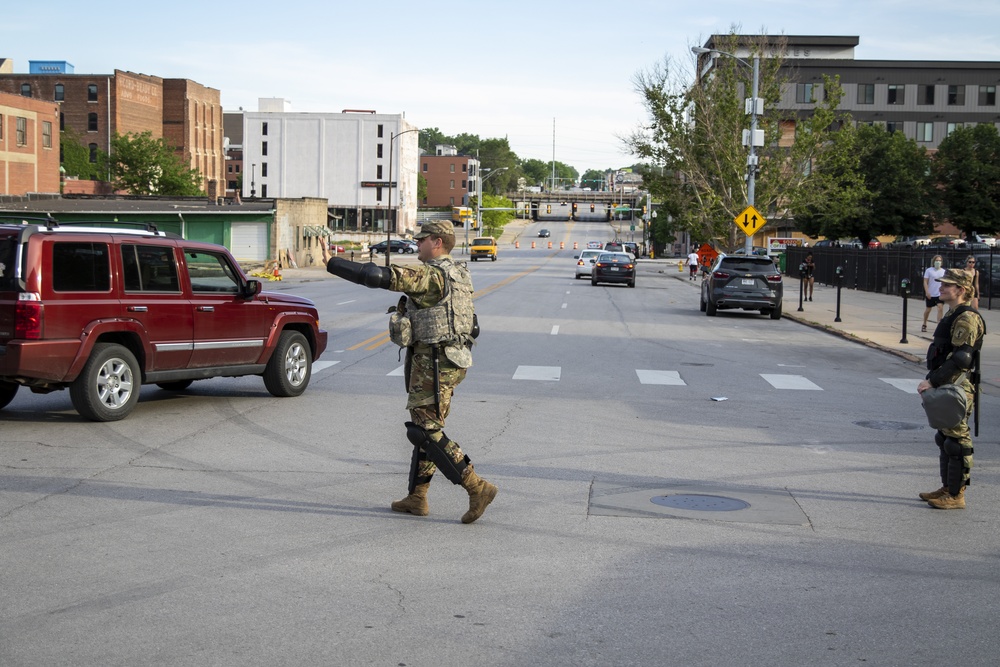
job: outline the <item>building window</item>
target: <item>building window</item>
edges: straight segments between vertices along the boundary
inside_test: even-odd
[[[887,104],[905,104],[905,85],[888,84]]]
[[[88,132],[94,132],[98,131],[98,113],[88,113]]]
[[[377,179],[381,179],[383,176],[383,166],[381,165],[377,165],[376,170],[377,173],[376,176]]]
[[[27,119],[24,117],[16,117],[16,145],[21,146],[27,145]]]
[[[376,200],[380,202],[382,201],[382,187],[378,186],[377,188],[376,186]]]
[[[261,174],[262,178],[267,177],[268,173],[268,163],[264,162],[262,162],[261,167]]]
[[[858,104],[874,104],[874,84],[869,84],[863,83],[858,85]]]
[[[93,164],[97,164],[98,151],[98,147],[96,143],[89,143],[89,162]]]
[[[917,122],[917,135],[916,140],[919,142],[929,142],[933,141],[933,123],[929,122]]]
[[[948,122],[947,127],[946,136],[951,135],[956,129],[960,129],[964,127],[964,123]]]
[[[960,106],[965,104],[965,85],[948,85],[948,106]]]
[[[377,137],[382,139],[383,135],[383,125],[378,123],[377,128]]]
[[[455,180],[450,180],[450,189],[454,189],[455,187]]]
[[[455,201],[454,197],[450,197],[449,200],[449,205],[454,206],[455,202]]]
[[[31,97],[31,88],[30,84],[26,83],[22,83],[20,87],[21,95],[25,97]]]
[[[464,189],[468,188],[467,187],[467,181],[463,179],[461,182],[461,187]]]
[[[239,163],[238,162],[235,166],[235,171],[236,173],[240,173],[241,169],[241,167]]]
[[[886,121],[886,130],[890,133],[899,132],[903,132],[903,121]]]
[[[466,173],[467,169],[467,165],[462,163],[461,168],[462,173]]]
[[[54,90],[54,101],[64,101],[64,85],[60,83],[55,85]]]
[[[377,143],[377,158],[382,158],[383,156],[383,144],[379,143],[378,145]]]
[[[428,163],[423,163],[422,166],[422,170],[423,172],[427,172],[428,170]]]
[[[263,198],[267,198],[267,184],[262,184],[261,187],[261,197]]]
[[[450,173],[455,173],[456,169],[455,168],[455,164],[453,163],[451,164],[450,165]]]
[[[935,85],[924,85],[922,84],[918,86],[918,96],[917,103],[920,105],[934,105],[934,99]]]
[[[42,126],[42,144],[44,148],[52,148],[52,123],[48,121],[43,121]]]
[[[233,173],[233,166],[234,165],[230,164],[228,165],[227,166],[227,172],[229,173]]]
[[[61,113],[59,115],[60,131],[64,131],[65,129],[65,114]]]
[[[227,189],[232,190],[236,190],[237,188],[237,181],[233,180],[229,180],[231,181],[227,181]]]
[[[96,84],[89,84],[87,88],[87,102],[98,102],[98,90]]]
[[[267,156],[268,154],[268,145],[266,141],[261,143],[261,155],[263,156]]]
[[[978,104],[981,106],[996,106],[996,86],[992,85],[980,85],[979,88]]]
[[[816,102],[816,84],[807,83],[805,84],[796,84],[796,103],[807,104]]]
[[[267,136],[268,134],[268,123],[266,122],[262,122],[261,125],[261,132],[262,136]]]

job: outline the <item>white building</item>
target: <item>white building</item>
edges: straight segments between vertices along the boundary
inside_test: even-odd
[[[398,224],[389,224],[389,230],[402,234],[415,231],[417,202],[418,132],[401,114],[384,114],[363,110],[345,110],[340,113],[295,113],[284,99],[260,98],[257,112],[244,112],[243,165],[242,198],[291,198],[316,197],[328,200],[331,228],[347,231],[385,232],[390,205]]]

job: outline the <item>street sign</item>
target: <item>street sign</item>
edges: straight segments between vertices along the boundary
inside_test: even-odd
[[[753,236],[759,228],[765,224],[766,220],[753,206],[748,206],[745,210],[738,215],[734,220],[735,224],[739,227],[749,236]]]

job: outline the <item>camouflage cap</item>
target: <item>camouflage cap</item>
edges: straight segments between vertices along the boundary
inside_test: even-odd
[[[432,235],[441,236],[454,236],[454,224],[449,220],[436,220],[423,223],[420,230],[414,235],[413,239],[421,239]]]
[[[972,289],[973,283],[973,277],[970,272],[960,269],[947,269],[944,276],[937,280],[941,283],[950,283],[963,288],[968,292]]]

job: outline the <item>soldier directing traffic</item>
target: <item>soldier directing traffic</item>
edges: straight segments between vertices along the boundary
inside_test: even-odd
[[[455,244],[454,226],[450,221],[430,221],[414,237],[418,244],[418,258],[423,264],[415,267],[399,266],[380,267],[371,262],[361,265],[335,257],[327,265],[328,272],[359,284],[404,293],[397,306],[390,309],[390,338],[406,350],[405,378],[411,421],[406,423],[407,437],[414,447],[410,465],[408,494],[404,499],[391,503],[391,510],[422,516],[429,514],[427,495],[431,479],[437,469],[454,484],[463,486],[469,494],[469,509],[461,519],[464,524],[477,521],[498,493],[497,487],[478,476],[468,456],[443,431],[454,389],[465,377],[472,364],[471,349],[479,330],[472,301],[473,287],[466,264],[456,261],[449,255]]]

